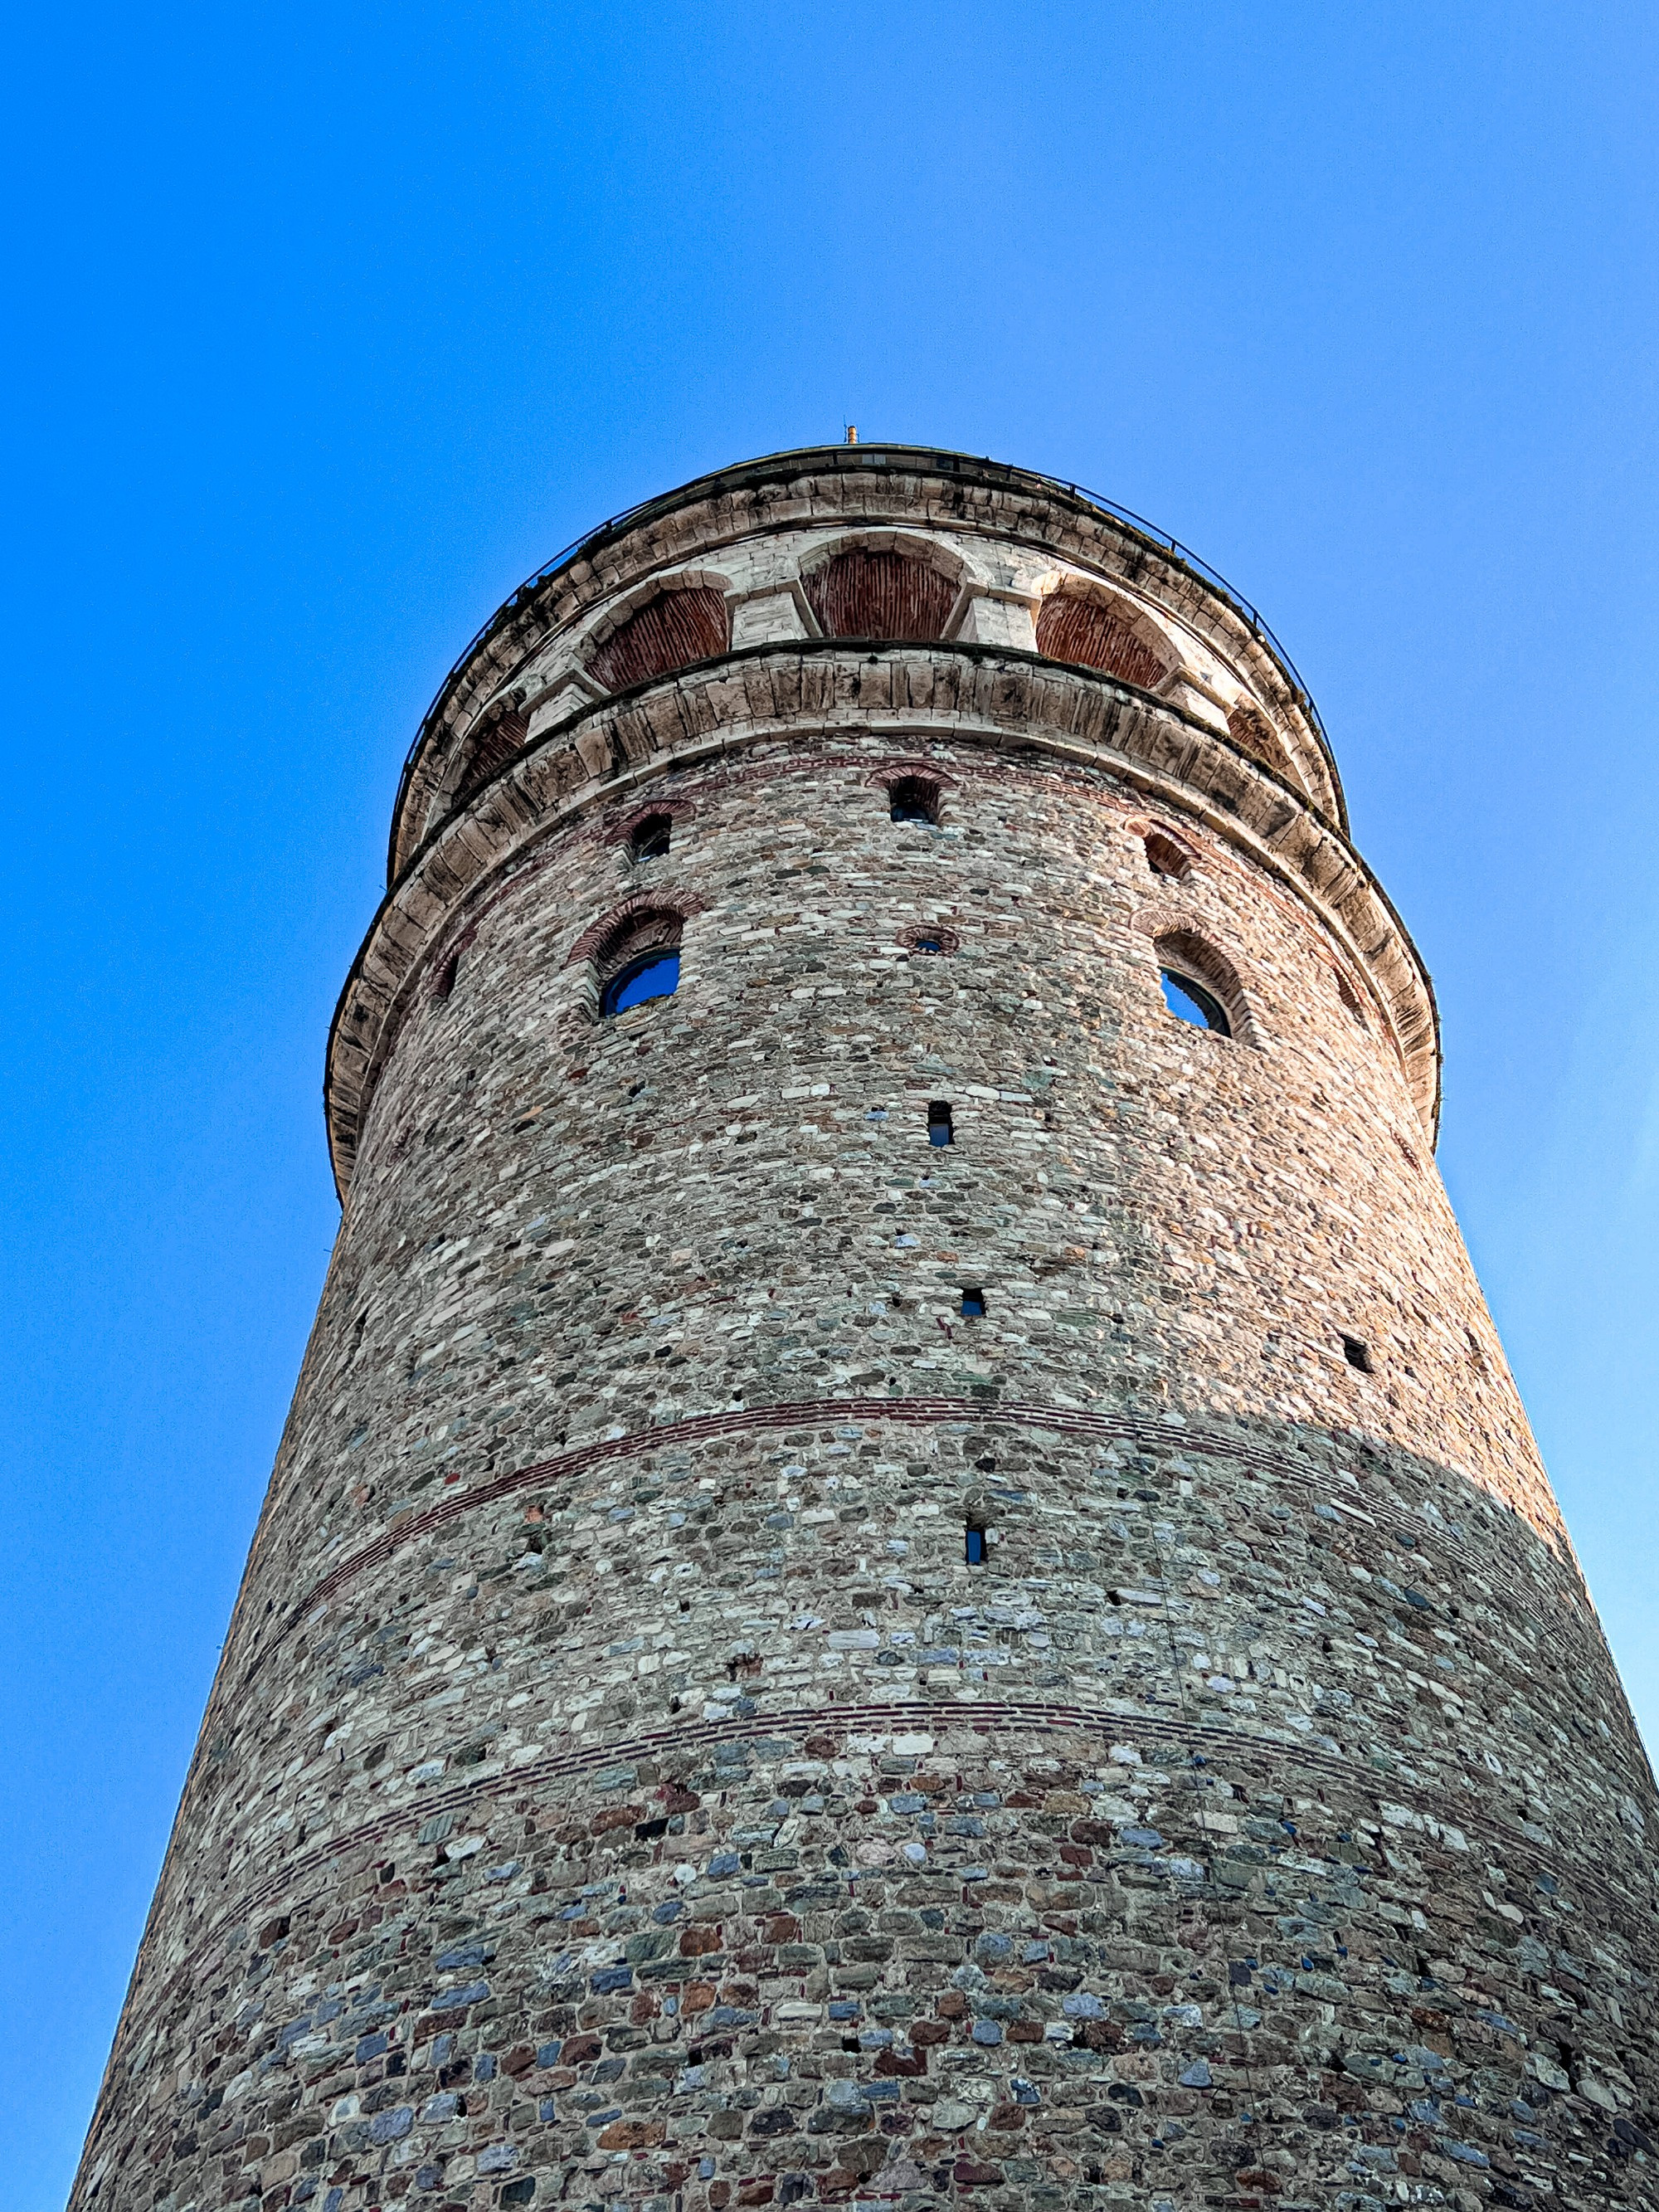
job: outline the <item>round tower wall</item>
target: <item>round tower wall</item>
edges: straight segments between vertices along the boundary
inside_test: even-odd
[[[861,651],[777,639],[550,724],[461,811],[437,816],[376,923],[336,1025],[334,1133],[351,1179],[339,1243],[77,2189],[76,2205],[638,2203],[665,2212],[803,2201],[1073,2204],[1370,2199],[1642,2203],[1655,2099],[1653,1784],[1430,1153],[1409,948],[1338,833],[1199,717],[982,642]],[[601,1019],[598,990],[623,932],[656,921],[680,949],[677,992]],[[1231,1037],[1178,1021],[1159,988],[1167,961],[1225,995]],[[890,787],[906,777],[938,791],[936,823],[891,820]],[[630,826],[668,812],[669,851],[631,858]]]

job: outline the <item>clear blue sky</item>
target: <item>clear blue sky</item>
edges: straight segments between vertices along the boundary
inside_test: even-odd
[[[459,645],[527,571],[606,514],[718,464],[842,432],[987,452],[1092,485],[1179,533],[1265,609],[1319,698],[1344,770],[1358,837],[1413,927],[1438,985],[1447,1046],[1443,1166],[1650,1741],[1659,1741],[1652,1510],[1659,1199],[1656,713],[1656,16],[1640,6],[1110,4],[1085,8],[333,5],[33,9],[11,19],[5,405],[8,811],[1,1363],[6,1870],[0,2011],[27,2040],[27,2087],[0,2113],[0,2174],[17,2212],[60,2206],[87,2119],[335,1227],[318,1093],[328,1014],[376,896],[398,762]]]

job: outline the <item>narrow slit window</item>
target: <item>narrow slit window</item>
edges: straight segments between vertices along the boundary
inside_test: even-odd
[[[1193,977],[1167,968],[1159,970],[1165,1005],[1173,1015],[1191,1025],[1229,1037],[1232,1031],[1227,1014],[1218,999]]]
[[[659,813],[648,816],[636,825],[631,834],[629,842],[629,857],[636,862],[650,860],[667,855],[671,848],[672,821],[669,815]]]
[[[981,1527],[969,1522],[965,1530],[965,1559],[968,1565],[974,1567],[983,1566],[987,1562],[987,1531]]]
[[[1374,1373],[1375,1368],[1370,1348],[1364,1340],[1344,1334],[1341,1338],[1345,1358],[1351,1366],[1365,1374]]]
[[[984,1291],[979,1288],[963,1288],[961,1294],[960,1311],[963,1318],[981,1318],[985,1316],[987,1308]]]
[[[946,1102],[931,1102],[928,1108],[927,1133],[929,1146],[936,1147],[952,1146],[954,1139],[952,1107]]]

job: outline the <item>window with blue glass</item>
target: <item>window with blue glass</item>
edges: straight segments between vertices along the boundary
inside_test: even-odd
[[[935,1101],[929,1103],[927,1119],[928,1145],[937,1147],[950,1146],[954,1141],[952,1110],[949,1103]]]
[[[982,1566],[987,1561],[987,1532],[982,1527],[969,1523],[965,1528],[965,1560],[969,1566]]]
[[[605,983],[601,995],[601,1013],[607,1018],[638,1005],[676,994],[680,976],[680,955],[678,948],[659,949],[642,953],[629,960]]]
[[[1188,1024],[1230,1037],[1232,1028],[1226,1012],[1217,997],[1194,977],[1167,967],[1159,970],[1165,1004],[1170,1012]]]
[[[1154,941],[1162,993],[1169,1013],[1185,1024],[1224,1038],[1253,1041],[1249,1011],[1240,980],[1231,963],[1218,946],[1191,929],[1179,928],[1161,935]]]

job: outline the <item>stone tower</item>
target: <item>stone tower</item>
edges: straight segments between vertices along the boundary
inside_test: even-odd
[[[1177,547],[1065,485],[963,456],[868,445],[789,453],[708,477],[610,524],[519,591],[464,653],[419,733],[398,796],[388,890],[346,985],[330,1041],[326,1107],[344,1218],[73,2200],[76,2211],[722,2211],[778,2204],[1032,2210],[1652,2205],[1659,2197],[1655,1794],[1650,1771],[1433,1163],[1437,1032],[1429,981],[1398,916],[1349,840],[1337,772],[1310,701],[1253,611]]]

